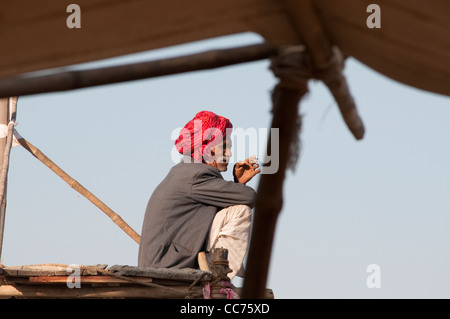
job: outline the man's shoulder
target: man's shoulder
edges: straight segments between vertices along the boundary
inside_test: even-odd
[[[223,178],[219,171],[215,168],[203,163],[189,162],[183,162],[183,161],[176,165],[172,169],[172,173],[177,174],[190,175],[193,177],[210,176],[219,178]]]
[[[192,178],[195,181],[207,179],[216,178],[223,179],[223,178],[218,169],[203,163],[187,162],[183,162],[183,161],[173,167],[171,171],[171,174],[181,175],[188,178]]]

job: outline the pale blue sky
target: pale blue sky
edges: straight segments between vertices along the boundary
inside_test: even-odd
[[[284,191],[285,203],[277,225],[268,284],[278,298],[450,298],[450,234],[448,230],[450,223],[450,98],[414,89],[389,79],[350,58],[344,71],[366,127],[366,137],[361,141],[356,141],[345,126],[332,97],[321,83],[310,82],[310,93],[301,103],[303,121],[301,155],[295,171],[288,173]],[[172,130],[182,126],[200,110],[210,110],[230,118],[235,128],[268,128],[270,124],[270,92],[276,82],[268,67],[268,61],[259,61],[225,68],[67,92],[21,97],[18,104],[18,131],[68,173],[96,195],[140,233],[145,208],[150,194],[171,167]],[[8,266],[43,263],[136,265],[138,245],[97,208],[72,189],[46,167],[18,146],[12,150],[9,176],[7,217],[2,262]],[[221,47],[237,46],[262,41],[255,34],[241,34],[125,57],[106,64],[138,61],[185,54]],[[381,288],[369,289],[366,285],[368,264],[379,264],[381,271]],[[257,188],[258,178],[248,184]],[[228,171],[223,177],[232,179]]]

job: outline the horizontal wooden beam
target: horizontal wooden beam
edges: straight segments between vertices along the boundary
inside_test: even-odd
[[[0,80],[0,97],[19,96],[77,89],[109,84],[143,79],[195,71],[212,69],[231,65],[265,59],[269,58],[277,53],[277,47],[265,43],[234,48],[213,50],[184,56],[138,63],[132,64],[84,70],[77,70],[52,74],[44,76],[27,77],[21,76]]]
[[[84,286],[82,284],[81,288],[76,288],[70,289],[63,285],[35,285],[0,285],[0,299],[18,298],[19,299],[35,299],[50,298],[55,299],[59,298],[68,299],[116,299],[130,298],[159,299],[183,299],[189,290],[191,298],[198,299],[203,299],[202,288],[199,286],[189,288],[188,286],[174,286],[170,287],[180,291],[179,295],[161,288],[141,286],[126,286],[112,287],[104,286],[100,287]],[[220,293],[220,288],[212,288],[211,295],[212,299],[224,299],[227,297]],[[274,294],[271,289],[266,289],[262,299],[274,299]],[[241,288],[234,288],[236,292],[239,296],[242,292]]]
[[[163,288],[156,288],[143,286],[103,287],[82,286],[78,288],[69,289],[66,285],[34,285],[0,285],[0,299],[5,298],[67,298],[71,299],[108,298],[147,298],[154,299],[166,298],[183,299],[189,291],[193,298],[203,298],[201,287],[192,287],[190,290],[189,286],[172,286],[173,290],[169,291]],[[176,289],[180,293],[173,293]]]
[[[83,284],[125,284],[130,283],[130,281],[112,276],[80,276],[80,283]],[[29,283],[43,283],[66,284],[69,276],[38,276],[36,277],[29,277]],[[142,282],[152,282],[152,278],[144,277],[133,277],[133,279],[138,280]]]

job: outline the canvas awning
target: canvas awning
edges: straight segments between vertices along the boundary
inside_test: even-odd
[[[64,66],[185,43],[198,40],[243,32],[254,32],[259,34],[268,42],[276,45],[301,43],[295,16],[291,10],[297,1],[259,0],[218,0],[212,1],[200,0],[194,1],[172,0],[130,0],[126,1],[106,0],[76,0],[81,9],[81,29],[69,29],[65,23],[69,14],[65,9],[74,1],[48,0],[38,0],[30,1],[18,0],[1,2],[0,36],[3,45],[0,54],[0,79],[28,72]],[[317,0],[313,3],[330,42],[339,46],[346,55],[352,56],[377,71],[393,79],[412,86],[433,92],[450,95],[450,22],[448,15],[450,4],[447,0],[432,0],[427,2],[420,0],[389,0],[377,1],[381,9],[381,28],[367,28],[366,21],[368,16],[367,7],[373,0]]]

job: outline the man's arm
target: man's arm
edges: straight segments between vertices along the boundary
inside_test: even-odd
[[[224,208],[233,205],[247,205],[251,207],[254,207],[256,197],[256,193],[252,188],[239,183],[236,183],[231,181],[227,181],[211,172],[208,172],[201,175],[194,183],[192,187],[192,195],[193,199],[203,204]]]

